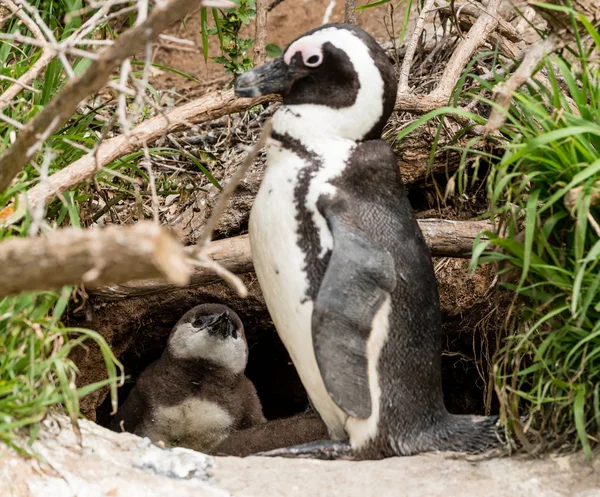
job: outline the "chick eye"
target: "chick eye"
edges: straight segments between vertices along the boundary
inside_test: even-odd
[[[315,67],[321,64],[322,60],[322,55],[319,55],[315,54],[310,56],[306,61],[305,59],[305,65],[309,66],[310,67]]]

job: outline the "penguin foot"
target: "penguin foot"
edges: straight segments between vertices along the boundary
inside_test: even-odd
[[[253,453],[252,456],[269,457],[300,458],[326,460],[357,460],[352,451],[350,443],[346,441],[342,442],[338,441],[324,440],[317,441],[293,446],[285,448],[276,449],[264,452]]]

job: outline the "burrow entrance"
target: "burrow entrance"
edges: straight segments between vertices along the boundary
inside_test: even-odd
[[[245,300],[240,298],[224,284],[216,284],[200,288],[180,290],[165,294],[110,301],[91,297],[81,309],[71,311],[69,325],[87,327],[102,333],[123,365],[129,379],[119,391],[119,405],[123,403],[141,372],[161,355],[172,327],[187,310],[202,303],[221,303],[229,306],[238,313],[244,324],[250,352],[246,374],[256,387],[267,420],[286,417],[305,411],[309,406],[307,396],[289,357],[274,328],[264,305],[258,284],[253,274],[243,277],[251,292]],[[490,339],[499,323],[500,316],[494,317],[494,300],[485,295],[489,275],[480,273],[468,279],[463,260],[441,259],[436,261],[443,312],[443,387],[447,408],[454,413],[483,414],[497,410],[487,377],[488,359],[493,352],[491,345],[496,340]],[[103,379],[106,373],[100,351],[90,347],[77,350],[73,357],[80,369],[79,384],[84,385]],[[106,427],[111,421],[111,409],[108,391],[104,388],[82,400],[82,412],[90,419]]]

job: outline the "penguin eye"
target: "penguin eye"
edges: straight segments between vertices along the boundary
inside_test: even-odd
[[[322,54],[314,54],[309,56],[305,61],[304,59],[304,64],[309,67],[315,67],[319,66],[322,62],[323,58]]]
[[[200,329],[205,328],[208,324],[207,320],[208,321],[206,316],[199,316],[192,322],[192,326],[196,329]]]

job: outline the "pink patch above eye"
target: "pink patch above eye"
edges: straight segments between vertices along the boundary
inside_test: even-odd
[[[284,55],[284,62],[289,65],[293,57],[300,51],[304,64],[310,67],[317,67],[322,61],[322,48],[321,43],[316,44],[315,41],[309,38],[305,38],[296,41],[290,46]]]

